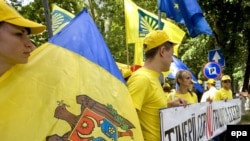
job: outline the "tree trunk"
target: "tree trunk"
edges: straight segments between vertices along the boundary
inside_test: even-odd
[[[248,59],[247,59],[245,72],[243,86],[242,91],[246,91],[247,90],[249,94],[250,92],[250,88],[248,88],[249,83],[249,79],[250,67],[250,52],[249,54],[250,50],[250,40],[248,40]],[[250,29],[248,29],[245,35],[247,36],[245,37],[249,37],[250,33]]]

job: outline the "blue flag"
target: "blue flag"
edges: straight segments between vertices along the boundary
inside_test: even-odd
[[[176,21],[177,22],[182,23],[182,20],[180,19],[183,19],[188,29],[189,33],[191,37],[195,37],[201,34],[205,34],[212,35],[212,31],[207,22],[199,5],[197,2],[197,0],[159,0],[158,3],[159,10],[165,12],[168,17]]]
[[[170,67],[171,73],[169,73],[167,77],[172,79],[176,79],[175,78],[176,73],[180,70],[187,70],[191,72],[189,69],[182,61],[177,58],[178,57],[173,56],[173,62],[172,62]],[[197,83],[194,83],[194,85],[195,89],[202,93],[203,92],[203,88],[202,87],[198,82],[195,76],[192,74],[192,79]]]
[[[49,42],[56,44],[74,52],[84,57],[101,66],[122,81],[124,81],[120,71],[119,71],[118,67],[113,67],[116,66],[115,62],[102,36],[99,32],[98,29],[95,24],[85,10],[85,13],[83,10],[82,14],[86,16],[78,17],[77,20],[72,21],[71,25],[65,27],[63,31],[60,31],[64,33],[61,33],[57,34],[50,39]]]
[[[159,10],[166,13],[169,18],[174,20],[179,23],[183,23],[183,24],[185,23],[179,8],[177,3],[176,1],[178,0],[158,0],[158,6]]]

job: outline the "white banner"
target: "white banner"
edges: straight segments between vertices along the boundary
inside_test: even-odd
[[[179,107],[160,109],[161,126],[161,140],[164,141],[206,141],[218,135],[226,130],[228,124],[236,124],[240,122],[241,118],[241,99],[234,99],[232,100],[228,100],[227,102],[223,101],[218,101],[210,103],[206,102],[189,105],[186,107]]]

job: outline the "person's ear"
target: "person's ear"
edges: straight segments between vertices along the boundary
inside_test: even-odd
[[[163,56],[165,49],[164,45],[163,47],[162,45],[159,49],[160,56]]]

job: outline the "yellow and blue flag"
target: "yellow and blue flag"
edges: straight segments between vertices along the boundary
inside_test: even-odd
[[[198,0],[159,0],[158,2],[158,6],[159,10],[165,12],[167,16],[168,17],[176,21],[176,22],[183,23],[183,19],[186,25],[188,30],[191,37],[195,37],[201,34],[204,34],[213,35],[212,31],[204,16],[202,11],[197,1]]]
[[[143,65],[144,60],[143,57],[143,40],[144,38],[150,31],[159,29],[158,28],[158,16],[139,7],[133,2],[130,0],[124,0],[125,14],[125,22],[126,36],[126,40],[127,44],[132,43],[136,44],[135,45],[134,60],[134,64],[137,65]],[[168,32],[172,39],[179,43],[179,44],[174,47],[174,53],[177,57],[178,53],[178,48],[183,39],[185,35],[185,33],[183,30],[173,23],[167,20],[162,19],[160,24],[162,29]]]
[[[52,18],[52,29],[53,35],[54,35],[59,32],[62,28],[70,22],[70,20],[74,18],[76,16],[66,10],[61,8],[55,4],[52,4],[52,14],[51,12]]]
[[[143,141],[143,138],[137,114],[121,73],[116,64],[104,40],[86,9],[81,12],[67,25],[58,34],[54,36],[46,43],[36,49],[31,55],[27,64],[16,65],[0,77],[0,105],[2,108],[0,111],[0,132],[2,141],[54,141],[56,140],[67,141]]]

